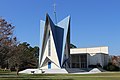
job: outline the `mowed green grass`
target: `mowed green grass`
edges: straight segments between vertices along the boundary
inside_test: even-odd
[[[8,72],[4,73],[6,72],[2,73],[0,71],[0,80],[36,80],[34,79],[41,80],[120,80],[120,72],[115,72],[103,73],[89,74],[22,74],[16,75],[16,73],[14,72]]]

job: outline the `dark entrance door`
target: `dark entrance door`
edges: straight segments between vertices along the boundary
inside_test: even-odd
[[[51,69],[51,62],[48,62],[48,69]]]

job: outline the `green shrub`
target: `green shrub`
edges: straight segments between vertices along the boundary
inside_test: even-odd
[[[11,72],[9,69],[0,69],[0,73],[6,73]]]
[[[103,67],[103,68],[108,71],[119,71],[120,69],[118,66],[111,64],[113,63],[107,63],[109,64]]]

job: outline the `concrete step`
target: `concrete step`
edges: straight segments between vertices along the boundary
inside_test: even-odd
[[[77,73],[84,72],[88,72],[86,70],[78,68],[66,68],[67,72],[70,73]]]
[[[43,69],[43,71],[42,69],[43,73],[54,74],[67,74],[68,73],[66,69]]]

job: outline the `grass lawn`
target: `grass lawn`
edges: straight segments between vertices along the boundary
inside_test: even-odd
[[[14,72],[0,72],[0,80],[33,80],[37,79],[38,80],[120,80],[120,72],[114,72],[104,73],[90,74],[22,74],[16,75],[16,73]]]

